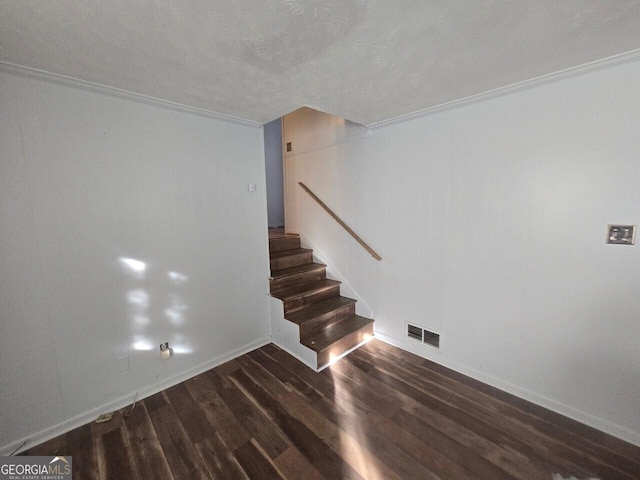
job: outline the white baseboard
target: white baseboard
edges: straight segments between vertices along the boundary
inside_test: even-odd
[[[18,453],[56,437],[93,421],[101,414],[118,410],[132,404],[136,395],[136,390],[132,392],[64,421],[4,446],[0,447],[0,455],[5,456],[13,452]],[[178,374],[173,375],[157,383],[141,387],[137,392],[137,399],[141,400],[200,374],[208,370],[272,342],[270,337],[263,337],[224,354],[217,356],[212,359]]]
[[[443,358],[441,352],[423,348],[422,345],[412,345],[411,342],[375,331],[375,337],[384,342],[434,362],[462,374],[543,407],[621,439],[640,447],[640,432],[633,431],[623,426],[598,418],[546,397],[504,381],[471,368]]]

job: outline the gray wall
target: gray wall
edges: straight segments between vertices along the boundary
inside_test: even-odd
[[[281,119],[279,118],[264,125],[264,139],[267,198],[268,222],[269,227],[284,226],[283,172],[282,149],[282,130]]]
[[[605,245],[607,223],[640,224],[640,62],[608,68],[372,130],[370,137],[315,149],[311,146],[326,144],[333,127],[324,114],[307,112],[284,120],[285,141],[294,142],[294,153],[286,155],[288,228],[307,237],[374,313],[376,336],[640,445],[640,294],[640,246]],[[384,258],[377,263],[299,188],[296,182],[303,181]],[[406,337],[406,321],[442,334],[439,351]]]
[[[25,440],[44,440],[71,426],[92,421],[98,414],[131,403],[137,390],[141,398],[269,340],[267,300],[268,259],[263,145],[260,128],[217,120],[75,88],[0,72],[0,328],[0,451],[6,454]],[[174,348],[175,356],[167,361],[160,361],[159,343],[166,341]],[[129,369],[119,373],[117,359],[128,355]],[[246,185],[257,184],[258,192],[250,193]]]

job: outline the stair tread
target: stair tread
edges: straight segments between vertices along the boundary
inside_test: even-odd
[[[270,252],[270,258],[271,260],[285,257],[290,256],[298,255],[311,252],[314,250],[308,249],[301,248],[297,249],[285,250],[280,251]]]
[[[334,297],[315,303],[309,305],[286,315],[286,319],[296,324],[301,325],[316,318],[349,305],[356,303],[356,300],[347,297],[339,296],[338,297]]]
[[[307,337],[301,339],[301,343],[314,351],[318,352],[326,349],[346,336],[361,329],[373,323],[372,319],[366,318],[358,315],[354,315],[334,325]]]
[[[319,263],[310,263],[278,270],[272,271],[271,276],[272,279],[279,279],[288,276],[297,275],[303,273],[311,272],[316,270],[320,270],[326,267],[326,265]]]
[[[274,232],[269,232],[268,235],[269,240],[287,239],[290,238],[299,238],[299,234],[292,233]]]
[[[340,284],[341,282],[324,278],[321,280],[300,285],[297,286],[271,292],[271,295],[277,298],[283,299],[283,300],[300,296],[310,293],[323,290]]]

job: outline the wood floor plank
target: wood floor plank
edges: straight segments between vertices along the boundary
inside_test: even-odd
[[[302,454],[298,449],[293,446],[291,446],[276,458],[274,462],[287,480],[323,480],[324,478]]]
[[[127,437],[133,463],[136,471],[140,479],[150,478],[165,479],[169,480],[174,478],[165,456],[163,450],[144,403],[140,402],[135,407],[128,417],[123,419],[124,431]]]
[[[567,445],[572,445],[614,467],[625,471],[640,471],[640,447],[633,446],[616,438],[508,393],[470,378],[430,361],[380,342],[372,342],[361,350],[369,351],[382,358],[386,358],[392,363],[426,378],[433,378],[435,383],[446,384],[462,397],[468,397],[490,409],[494,409],[499,413],[510,418],[519,419],[542,433],[556,438]]]
[[[150,413],[160,408],[164,407],[167,403],[164,392],[160,392],[146,398],[143,400],[145,404],[147,411]]]
[[[313,431],[292,415],[274,398],[247,376],[243,371],[239,370],[230,376],[243,387],[263,409],[267,411],[269,416],[280,429],[314,466],[327,478],[340,478],[345,474],[350,478],[358,478],[357,473],[323,441]]]
[[[194,444],[199,442],[213,435],[215,431],[204,412],[190,394],[184,383],[182,383],[167,389],[165,392],[178,417],[180,422]]]
[[[266,409],[299,450],[319,472],[327,478],[369,478],[371,472],[377,472],[385,479],[402,478],[369,451],[346,431],[332,423],[310,404],[302,400],[295,394],[281,387],[279,395],[277,391],[277,383],[256,385],[246,375],[244,371],[238,371],[231,377],[243,386],[254,399]],[[263,386],[271,392],[272,399],[265,398],[266,393],[262,387]],[[253,370],[252,375],[260,376]],[[273,400],[279,398],[279,403]]]
[[[209,476],[206,467],[194,446],[182,426],[172,406],[168,404],[163,407],[157,409],[149,413],[152,422],[163,450],[166,459],[175,479],[207,479]]]
[[[249,478],[227,446],[218,433],[214,433],[212,436],[201,441],[195,445],[209,472],[212,478],[216,479],[235,480],[248,480]]]
[[[238,447],[251,439],[251,434],[238,421],[233,413],[219,396],[218,396],[214,387],[206,376],[202,375],[185,382],[186,387],[194,398],[200,405],[210,422],[223,439],[229,450],[233,451]]]
[[[86,479],[98,478],[99,474],[99,468],[95,440],[91,426],[91,423],[70,431],[65,435],[65,454],[73,457],[73,478],[77,480]]]
[[[240,368],[240,367],[235,359],[224,363],[214,368],[215,372],[221,375],[227,375],[235,371]]]
[[[126,439],[121,427],[109,431],[98,438],[101,445],[99,459],[101,478],[105,480],[139,479],[134,467]]]
[[[320,411],[335,424],[344,426],[348,429],[349,433],[369,448],[376,452],[380,459],[403,478],[440,478],[443,474],[451,476],[461,480],[470,480],[476,478],[461,465],[456,464],[440,451],[424,443],[421,438],[415,437],[400,429],[392,422],[374,410],[367,411],[362,408],[358,408],[358,400],[350,397],[350,383],[335,379],[343,393],[343,399],[339,401],[330,401],[323,399],[315,403],[314,407]],[[495,479],[505,478],[503,473]]]
[[[640,480],[640,448],[402,350],[375,339],[320,373],[313,371],[272,343],[141,401],[128,418],[117,410],[111,421],[101,424],[91,423],[24,451],[23,455],[73,455],[74,479],[89,480],[162,478],[166,479],[303,479],[308,480],[353,478],[378,480],[431,479],[550,480],[556,472],[564,478],[611,480]]]
[[[331,373],[336,375],[342,374],[342,388],[349,390],[363,390],[365,399],[380,395],[401,407],[394,415],[386,417],[420,438],[440,438],[440,435],[445,435],[464,446],[471,453],[476,453],[506,472],[514,476],[525,474],[527,478],[548,478],[549,469],[530,464],[530,459],[510,449],[503,449],[500,445],[492,443],[482,436],[461,426],[457,423],[383,383],[368,377],[348,362],[340,362],[331,366]],[[447,445],[448,441],[445,437],[442,441],[441,446]],[[428,418],[428,423],[421,421]],[[335,381],[340,382],[339,376]]]
[[[249,400],[245,396],[236,386],[225,377],[214,371],[210,371],[205,374],[212,383],[218,394],[223,400],[226,405],[234,414],[236,419],[257,441],[272,459],[276,457],[281,453],[288,448],[290,444],[280,430]],[[236,370],[233,374],[241,370]]]
[[[234,453],[243,469],[252,480],[282,480],[283,478],[270,460],[267,454],[263,453],[253,438],[251,441],[247,442],[236,449]]]
[[[548,452],[552,452],[556,455],[560,454],[565,461],[571,464],[571,468],[582,474],[592,475],[615,479],[628,479],[628,475],[604,462],[595,459],[589,454],[579,451],[559,440],[540,433],[529,425],[524,425],[515,418],[502,415],[487,409],[469,397],[456,394],[440,388],[434,388],[433,384],[424,381],[420,376],[399,368],[383,359],[376,359],[376,368],[367,372],[373,376],[379,375],[386,376],[387,381],[395,382],[396,387],[401,384],[417,398],[426,403],[427,396],[433,406],[437,401],[442,411],[455,412],[458,416],[465,415],[472,418],[476,425],[484,424],[513,439],[521,438],[525,434],[530,438],[529,442],[535,452],[544,458],[548,458]],[[368,352],[357,352],[355,356],[367,356]]]
[[[513,436],[501,430],[497,424],[502,420],[497,416],[494,422],[485,422],[465,411],[451,405],[444,400],[435,397],[411,384],[406,382],[387,372],[374,367],[368,370],[368,375],[395,390],[415,400],[429,409],[442,415],[498,445],[506,446],[531,458],[536,458],[540,463],[551,466],[556,462],[553,452],[537,444],[529,443],[522,438],[523,431]],[[558,456],[562,467],[576,472],[578,476],[587,477],[593,473],[579,467],[569,460]]]
[[[323,396],[315,390],[308,384],[299,377],[286,369],[270,357],[259,350],[256,350],[247,354],[249,357],[269,371],[272,375],[291,388],[312,402]]]

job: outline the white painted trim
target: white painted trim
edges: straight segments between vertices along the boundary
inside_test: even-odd
[[[640,61],[640,49],[631,51],[562,70],[484,92],[457,99],[410,113],[365,125],[368,129],[372,130],[414,119],[481,102],[487,100],[540,86],[604,69],[631,62]]]
[[[8,455],[15,450],[19,453],[27,449],[63,434],[93,421],[102,413],[115,411],[131,405],[136,395],[136,390],[128,394],[95,408],[21,439],[0,447],[0,455]],[[160,382],[141,388],[137,391],[137,397],[138,401],[185,381],[224,363],[270,343],[271,337],[263,337],[243,346],[221,355],[190,369],[167,378]]]
[[[71,87],[83,90],[129,100],[148,105],[164,108],[175,111],[197,115],[222,121],[254,127],[261,127],[261,123],[206,109],[179,103],[125,90],[67,76],[5,62],[0,62],[0,71],[11,74]]]
[[[485,374],[474,369],[443,358],[431,349],[414,348],[421,345],[412,345],[401,339],[375,331],[375,337],[384,342],[434,362],[462,374],[543,407],[621,439],[635,445],[640,446],[640,433],[630,430],[624,426],[615,424],[591,415],[531,391],[501,380],[495,377]]]
[[[306,366],[312,370],[318,371],[316,367],[310,364],[302,357],[297,353],[283,344],[282,344],[275,339],[272,339],[272,343],[282,350],[284,351],[293,357],[298,361]]]

